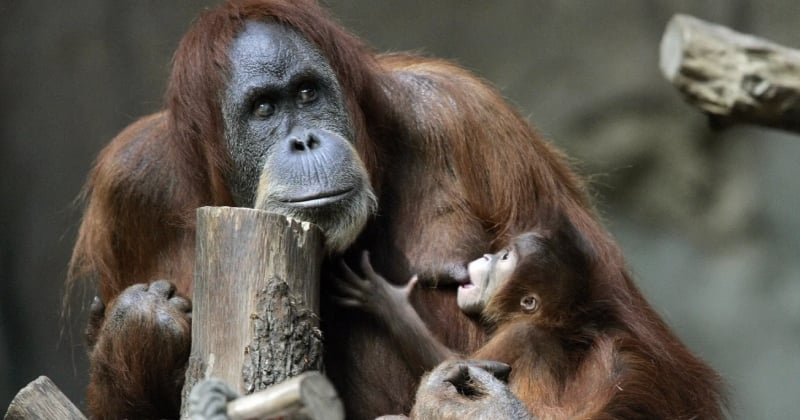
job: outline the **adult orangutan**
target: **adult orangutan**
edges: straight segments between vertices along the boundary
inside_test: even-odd
[[[633,284],[617,284],[593,277],[590,269],[594,251],[569,224],[551,223],[548,231],[538,230],[520,234],[504,249],[477,259],[467,266],[471,277],[458,288],[457,304],[466,313],[478,316],[490,328],[491,338],[470,357],[478,359],[492,359],[509,366],[508,387],[460,361],[460,369],[453,369],[451,360],[457,355],[437,340],[417,315],[407,298],[414,288],[414,280],[404,287],[393,286],[373,270],[365,252],[362,262],[363,279],[345,265],[343,279],[339,285],[340,303],[362,309],[378,318],[395,338],[398,347],[409,363],[436,369],[421,384],[411,416],[416,419],[443,418],[477,418],[472,415],[504,397],[506,406],[513,407],[513,395],[525,405],[529,414],[538,419],[717,419],[723,418],[723,397],[714,371],[693,355],[659,323],[639,328],[626,317],[627,302],[618,299],[632,292]],[[515,418],[528,418],[518,410]]]
[[[461,352],[471,352],[484,342],[480,327],[455,306],[455,288],[467,275],[465,263],[507,241],[509,234],[535,227],[541,214],[558,214],[569,220],[597,252],[592,274],[612,285],[629,282],[621,252],[595,218],[582,184],[563,159],[496,92],[470,73],[445,62],[408,55],[377,55],[339,25],[311,0],[245,0],[228,2],[201,15],[182,40],[175,55],[163,110],[131,124],[101,152],[86,187],[86,209],[71,263],[71,279],[96,278],[99,290],[87,334],[90,347],[89,409],[96,418],[176,417],[190,341],[190,302],[194,248],[194,210],[203,205],[253,206],[256,200],[271,211],[314,222],[323,228],[332,254],[348,256],[370,249],[376,269],[394,279],[404,279],[417,272],[421,286],[412,303],[433,332],[449,347]],[[408,366],[379,322],[322,301],[327,372],[343,398],[350,418],[368,418],[381,413],[409,412],[422,366]],[[638,293],[619,288],[617,298],[626,302],[626,321],[657,339],[666,333],[654,313]],[[323,297],[329,292],[330,274],[322,275]]]

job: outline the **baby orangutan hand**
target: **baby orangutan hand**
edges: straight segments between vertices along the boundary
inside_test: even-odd
[[[391,322],[396,315],[414,310],[409,301],[410,294],[417,282],[417,276],[413,276],[405,286],[396,286],[375,272],[370,262],[368,251],[363,252],[361,264],[361,270],[364,277],[358,276],[345,262],[341,262],[343,277],[337,280],[337,287],[339,295],[335,300],[342,306],[357,308],[375,316],[383,322]]]

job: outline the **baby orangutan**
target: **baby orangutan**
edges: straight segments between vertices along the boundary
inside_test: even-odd
[[[488,342],[468,358],[480,360],[495,360],[511,366],[507,387],[525,406],[530,414],[517,411],[517,418],[562,419],[660,418],[665,419],[722,418],[717,385],[692,383],[694,377],[716,377],[713,371],[688,351],[657,316],[633,314],[619,296],[644,300],[629,278],[620,279],[619,284],[600,284],[593,275],[592,253],[587,244],[571,226],[563,226],[554,232],[528,232],[515,237],[507,248],[473,261],[468,265],[469,281],[458,288],[457,304],[464,313],[480,318],[491,334]],[[462,367],[470,361],[441,362],[460,357],[445,346],[429,331],[408,300],[415,283],[414,277],[405,287],[394,286],[373,271],[366,252],[361,263],[364,279],[343,264],[344,279],[339,283],[341,304],[362,309],[386,325],[409,364],[435,370],[423,378],[411,416],[415,418],[473,418],[474,400],[467,398],[457,401],[444,396],[443,390],[458,391],[458,386],[439,377],[453,372],[452,363],[461,363],[461,371],[489,375]],[[513,408],[512,398],[505,396],[503,402]],[[486,407],[490,402],[484,397],[480,407]],[[419,405],[423,405],[425,414],[421,415]],[[456,409],[460,402],[462,411]]]

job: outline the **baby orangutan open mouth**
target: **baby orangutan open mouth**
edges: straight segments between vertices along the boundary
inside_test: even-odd
[[[468,268],[469,276],[468,280],[459,286],[457,294],[457,303],[460,309],[469,315],[479,315],[485,307],[488,301],[494,294],[499,285],[503,284],[513,272],[519,259],[518,252],[512,247],[493,254],[487,254],[469,263]]]

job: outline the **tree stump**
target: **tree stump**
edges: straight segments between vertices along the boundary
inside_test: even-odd
[[[677,87],[687,101],[705,112],[718,124],[749,123],[792,131],[800,133],[800,51],[782,46],[766,40],[733,31],[723,26],[712,24],[690,16],[676,15],[671,19],[662,38],[660,50],[660,67],[666,78]]]
[[[195,383],[202,378],[215,377],[233,385],[242,394],[252,393],[309,370],[322,370],[322,338],[318,319],[320,266],[323,256],[323,238],[321,232],[313,225],[254,209],[219,207],[198,208],[197,217],[196,255],[192,323],[192,350],[187,370],[183,394],[183,411],[186,415],[188,395]]]

